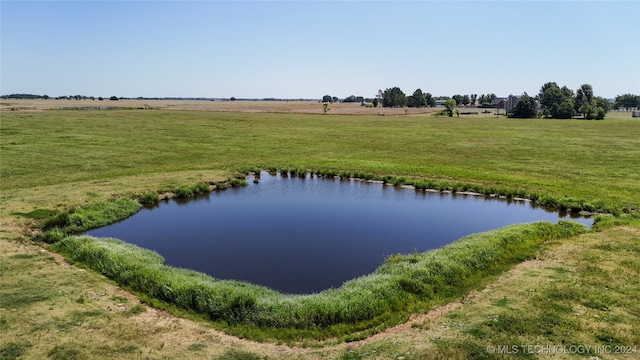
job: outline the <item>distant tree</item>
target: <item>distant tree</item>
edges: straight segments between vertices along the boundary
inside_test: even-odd
[[[491,107],[491,102],[497,98],[495,94],[491,93],[493,94],[483,94],[478,98],[478,102],[481,108],[482,107]]]
[[[576,114],[582,115],[583,119],[603,119],[611,107],[608,100],[594,95],[592,86],[588,84],[582,84],[576,91],[575,96],[571,90],[565,86],[559,89],[556,83],[546,83],[541,90],[541,101],[545,115],[560,119],[567,119],[572,117]],[[569,105],[574,109],[569,112]]]
[[[574,107],[572,98],[564,98],[560,104],[556,104],[552,107],[551,114],[552,117],[558,119],[569,119],[573,117],[574,113]]]
[[[114,96],[112,96],[111,95],[110,100],[115,101],[119,100],[118,99],[118,97]]]
[[[579,109],[578,114],[582,115],[584,119],[588,119],[589,120],[594,119],[596,118],[596,114],[598,114],[598,110],[595,105],[594,105],[590,103],[584,103]],[[574,107],[575,109],[575,104]]]
[[[609,101],[601,97],[595,97],[592,86],[588,84],[583,84],[577,89],[574,102],[574,112],[582,115],[584,119],[603,119],[611,107]]]
[[[357,97],[355,95],[351,95],[347,97],[341,101],[347,103],[358,102]]]
[[[477,94],[471,94],[470,97],[470,103],[472,106],[476,104]]]
[[[538,97],[540,101],[544,116],[559,119],[568,119],[573,117],[574,111],[574,105],[573,92],[565,86],[561,88],[558,87],[557,83],[553,82],[547,82],[541,88]]]
[[[100,101],[104,100],[104,98],[102,97],[98,97],[99,102]]]
[[[332,102],[332,97],[329,95],[324,95],[322,99],[322,102]]]
[[[462,102],[462,105],[468,105],[470,102],[470,96],[468,95],[463,95],[462,100],[461,98]]]
[[[592,86],[588,84],[583,84],[577,89],[574,102],[574,109],[575,113],[582,114],[584,118],[592,118],[596,110],[593,104],[593,99],[594,95]]]
[[[575,100],[573,91],[564,85],[560,90],[561,92],[561,101],[556,107],[552,107],[552,117],[559,119],[568,119],[573,117],[575,113],[574,108],[574,104]]]
[[[422,91],[422,90],[418,88],[414,92],[407,100],[407,105],[410,107],[414,107],[418,108],[427,106],[427,100],[425,95]]]
[[[456,99],[448,99],[450,100],[446,100],[444,104],[445,108],[446,111],[449,117],[452,117],[454,112],[454,109],[457,104],[455,100]]]
[[[594,118],[594,119],[599,120],[604,119],[604,116],[605,118],[607,112],[611,110],[611,106],[610,102],[606,99],[601,97],[594,97],[593,103],[596,108],[596,114]]]
[[[462,104],[462,102],[463,96],[459,94],[455,94],[457,95],[453,95],[451,98],[456,101],[456,104]]]
[[[597,96],[595,97],[594,98],[594,104],[598,107],[602,107],[605,112],[609,112],[610,111],[612,107],[610,101],[602,97]]]
[[[236,101],[236,98],[232,96],[232,98],[231,96],[229,100],[232,101]]]
[[[45,99],[49,97],[46,95],[43,96],[34,94],[11,94],[9,95],[4,95],[0,96],[0,98],[5,99],[39,99],[43,98]]]
[[[430,93],[425,93],[425,102],[426,106],[431,107],[435,107],[436,105],[436,99],[432,97],[432,94]]]
[[[378,98],[374,98],[372,101],[373,107],[378,107],[379,103],[379,102]]]
[[[407,102],[406,96],[399,87],[394,87],[385,90],[383,94],[383,107],[401,107],[406,106]]]
[[[571,98],[575,97],[574,96],[574,92],[566,86],[564,86],[560,89],[564,97]]]
[[[616,96],[614,104],[614,108],[619,109],[624,107],[627,111],[633,108],[640,108],[640,95],[636,95],[629,93],[625,94]]]
[[[519,97],[517,102],[512,111],[508,116],[515,118],[535,118],[537,115],[537,109],[536,102],[535,98],[531,97],[525,92],[522,96]]]
[[[339,100],[339,98],[335,96],[333,98],[332,96],[332,101],[333,103],[337,103]]]

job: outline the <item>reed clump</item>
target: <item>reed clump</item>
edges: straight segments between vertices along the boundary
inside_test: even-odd
[[[248,184],[248,182],[244,179],[233,178],[229,180],[229,185],[233,187],[242,186],[247,186]]]
[[[187,198],[192,197],[196,195],[205,194],[211,192],[211,189],[208,184],[204,183],[198,183],[190,185],[183,185],[178,187],[173,190],[174,196],[177,198]]]
[[[159,199],[159,195],[155,192],[149,192],[141,195],[138,199],[138,201],[142,204],[154,204],[158,202],[160,198]]]

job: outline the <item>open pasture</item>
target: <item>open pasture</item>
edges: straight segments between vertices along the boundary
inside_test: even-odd
[[[16,193],[41,186],[89,181],[100,181],[122,177],[185,171],[227,170],[231,172],[246,167],[289,167],[316,170],[356,171],[376,174],[443,180],[517,189],[535,193],[597,201],[623,208],[638,208],[640,187],[640,121],[614,119],[603,121],[484,118],[439,118],[423,116],[334,115],[191,111],[113,110],[109,111],[72,111],[6,112],[2,114],[2,153],[3,199],[16,198]]]
[[[538,342],[559,345],[565,338],[572,343],[597,344],[608,341],[631,346],[638,344],[637,309],[638,242],[637,224],[547,243],[536,251],[535,259],[519,265],[499,277],[489,277],[486,292],[479,288],[435,314],[414,319],[407,325],[351,344],[305,343],[309,348],[255,342],[234,338],[212,329],[209,324],[181,319],[149,308],[96,273],[73,266],[31,244],[24,235],[34,220],[14,213],[33,214],[35,210],[63,211],[72,207],[121,196],[169,189],[178,185],[204,181],[219,181],[245,167],[271,167],[347,171],[469,183],[596,201],[628,210],[638,210],[640,185],[640,121],[617,119],[594,121],[515,120],[500,118],[436,118],[428,116],[397,116],[321,114],[317,114],[156,110],[62,111],[2,111],[1,135],[2,213],[2,288],[1,333],[0,351],[4,354],[23,354],[27,357],[80,358],[182,358],[187,351],[191,358],[251,358],[252,354],[274,358],[424,358],[438,354],[444,358],[472,358],[487,354],[486,345]],[[83,344],[88,341],[99,345],[89,351]],[[586,286],[591,291],[575,291],[576,285]],[[537,309],[543,302],[548,315]]]

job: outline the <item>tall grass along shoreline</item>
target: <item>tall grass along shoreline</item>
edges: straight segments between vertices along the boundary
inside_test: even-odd
[[[310,295],[285,295],[267,288],[237,281],[218,280],[194,271],[174,268],[164,265],[164,259],[157,253],[114,239],[68,236],[130,216],[141,206],[135,199],[122,198],[78,208],[45,221],[40,239],[53,244],[50,248],[72,261],[97,271],[116,281],[120,285],[137,293],[154,305],[189,312],[215,322],[231,333],[251,338],[288,340],[309,338],[346,337],[363,336],[404,320],[411,313],[462,295],[485,277],[497,274],[510,266],[531,256],[539,245],[547,239],[568,237],[587,231],[583,225],[563,221],[557,224],[541,223],[514,225],[490,232],[471,235],[443,248],[419,254],[389,256],[383,265],[372,273],[347,282],[342,287]],[[212,187],[197,185],[176,188],[175,196],[207,191]],[[138,199],[156,199],[148,194],[144,194]],[[241,185],[247,183],[237,179],[231,183]],[[351,174],[358,177],[367,178],[366,174]]]
[[[564,221],[557,224],[541,223],[514,225],[490,232],[471,235],[440,249],[420,254],[394,255],[387,258],[384,264],[373,273],[347,282],[342,287],[311,295],[285,295],[264,287],[236,281],[218,280],[194,271],[165,266],[163,258],[157,253],[114,239],[69,236],[120,220],[137,212],[143,203],[159,202],[159,191],[139,195],[137,199],[121,198],[77,208],[45,220],[42,225],[43,233],[37,234],[35,238],[52,244],[51,249],[64,255],[70,260],[99,272],[114,280],[120,285],[137,293],[153,305],[188,312],[215,322],[232,334],[258,339],[276,339],[285,340],[336,336],[349,338],[363,336],[404,320],[411,313],[462,295],[485,277],[493,275],[531,256],[542,242],[549,239],[569,237],[587,231],[582,225]],[[502,192],[494,188],[484,189],[476,187],[391,176],[379,176],[357,172],[338,172],[324,170],[310,172],[319,176],[349,178],[376,181],[396,186],[413,186],[416,190],[433,189],[440,191],[490,193],[497,196],[527,199],[529,194],[518,192]],[[247,185],[244,179],[233,178],[225,182],[212,184],[200,183],[176,187],[168,197],[188,197],[229,186]],[[308,169],[285,168],[268,168],[270,172],[281,171],[291,176],[307,176]],[[259,168],[244,168],[245,172],[260,172]],[[574,205],[564,210],[576,211]]]
[[[153,192],[149,192],[139,195],[134,198],[122,197],[94,203],[84,206],[77,207],[61,213],[53,211],[40,209],[32,212],[16,215],[34,218],[37,214],[45,214],[37,217],[41,224],[34,234],[34,239],[48,243],[54,243],[69,235],[77,234],[122,220],[138,212],[142,205],[157,203],[162,197],[158,193],[163,193],[162,198],[188,198],[216,190],[223,190],[229,187],[247,186],[246,180],[234,177],[222,182],[208,183],[197,183],[189,185],[182,185],[170,190],[164,190]]]

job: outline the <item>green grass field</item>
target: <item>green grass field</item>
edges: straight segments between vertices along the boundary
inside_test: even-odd
[[[119,177],[191,170],[222,169],[232,170],[244,166],[268,167],[272,166],[359,171],[385,175],[402,175],[421,178],[443,179],[509,187],[553,195],[601,200],[623,206],[638,208],[640,181],[640,120],[581,121],[529,120],[482,118],[435,118],[426,116],[390,117],[352,116],[151,111],[119,111],[89,112],[51,111],[36,113],[4,113],[2,117],[2,153],[3,197],[11,196],[10,190],[81,181],[101,180]]]
[[[404,116],[318,115],[142,110],[105,111],[2,112],[0,172],[2,176],[0,203],[2,207],[2,283],[0,325],[4,335],[9,329],[13,335],[0,337],[0,353],[4,359],[20,353],[35,358],[108,358],[115,355],[136,358],[180,358],[186,350],[195,358],[252,358],[252,352],[274,358],[415,358],[475,358],[487,354],[482,345],[528,341],[603,343],[639,345],[638,310],[631,300],[638,295],[633,280],[639,274],[637,220],[601,233],[589,233],[578,237],[589,249],[601,251],[598,256],[557,239],[536,250],[528,248],[526,258],[531,256],[554,263],[557,285],[532,298],[513,285],[500,285],[511,275],[517,283],[545,286],[540,278],[519,274],[520,265],[499,278],[494,271],[488,278],[501,292],[474,302],[479,308],[475,313],[466,306],[449,314],[451,321],[465,324],[459,331],[435,329],[443,320],[416,322],[397,339],[384,338],[354,344],[354,350],[329,342],[310,350],[279,349],[213,334],[208,324],[176,322],[174,330],[181,340],[172,342],[165,339],[172,330],[150,320],[165,340],[151,339],[150,330],[136,327],[152,312],[133,300],[122,300],[122,295],[95,295],[117,291],[101,276],[72,271],[37,251],[24,237],[41,217],[117,197],[167,191],[186,184],[222,181],[243,168],[288,168],[398,176],[470,184],[600,203],[627,211],[640,209],[640,120],[612,119],[602,121],[483,118],[436,118],[426,115]],[[612,311],[598,326],[569,318],[573,312],[590,315],[606,308]],[[104,344],[95,351],[87,352],[78,341],[83,337]],[[403,268],[426,259],[408,257],[394,259]],[[249,328],[234,329],[230,332],[259,339]],[[419,294],[413,282],[404,282],[409,292]],[[571,291],[577,284],[585,284],[591,291]],[[108,328],[132,328],[118,336]],[[535,308],[544,301],[548,315]],[[497,323],[481,318],[498,314]],[[606,281],[611,285],[606,291],[597,286]],[[344,335],[344,326],[333,331],[334,335]],[[414,308],[420,313],[430,306],[423,304]],[[557,266],[555,254],[558,250],[563,262]],[[58,284],[60,290],[53,290],[48,284]],[[311,316],[300,309],[298,317]],[[345,297],[360,301],[344,290]],[[462,295],[450,292],[450,300]],[[473,281],[473,273],[462,276]],[[87,327],[96,332],[86,336]],[[606,331],[608,324],[620,324]],[[606,246],[612,240],[620,245]],[[122,315],[113,308],[124,308]]]

